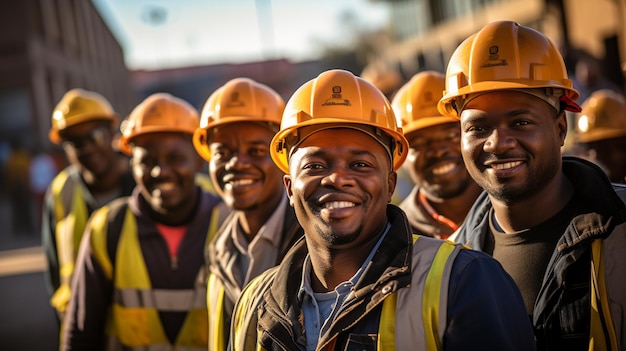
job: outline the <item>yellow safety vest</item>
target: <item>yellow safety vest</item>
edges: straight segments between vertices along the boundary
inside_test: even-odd
[[[224,328],[224,304],[225,290],[223,284],[218,284],[218,277],[214,274],[209,274],[207,287],[217,287],[217,289],[212,289],[206,294],[207,304],[207,313],[209,319],[208,323],[211,327],[208,331],[209,335],[213,335],[208,339],[212,341],[212,345],[209,345],[209,350],[226,350],[227,340],[224,340],[225,331]],[[211,301],[215,301],[216,311],[211,310]]]
[[[66,311],[70,296],[70,284],[72,275],[74,271],[76,257],[89,214],[87,205],[84,199],[82,187],[78,184],[71,181],[68,170],[63,170],[54,178],[51,184],[51,191],[53,202],[53,209],[56,222],[55,231],[55,237],[59,267],[59,273],[60,285],[54,293],[50,300],[50,304],[62,315]],[[71,191],[70,197],[64,197],[66,191]],[[70,199],[68,206],[63,203]]]
[[[207,273],[204,267],[199,271],[194,289],[181,290],[153,289],[140,246],[135,217],[131,210],[127,207],[117,247],[115,266],[115,274],[113,274],[113,266],[107,250],[107,230],[106,219],[109,207],[105,206],[95,212],[93,218],[91,245],[95,256],[107,277],[113,280],[115,293],[110,317],[107,321],[107,333],[110,337],[110,342],[119,343],[125,346],[142,350],[207,350],[207,341],[206,279]],[[159,311],[188,311],[187,315],[174,346],[170,346],[158,315]],[[218,206],[213,211],[210,226],[208,230],[206,244],[210,241],[217,230]]]
[[[606,289],[606,285],[604,273],[604,244],[603,240],[597,239],[591,243],[592,250],[591,285],[591,313],[590,330],[589,351],[615,350],[619,350],[615,328],[613,323]]]

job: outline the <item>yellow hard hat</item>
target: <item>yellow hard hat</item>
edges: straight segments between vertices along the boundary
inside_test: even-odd
[[[128,155],[131,155],[131,150],[130,143],[132,139],[140,135],[151,133],[168,132],[177,132],[192,135],[199,125],[199,118],[197,110],[187,102],[181,99],[166,93],[157,93],[148,97],[135,108],[121,124],[121,136],[119,140],[119,150]]]
[[[204,160],[210,161],[211,155],[208,146],[210,142],[211,132],[214,128],[225,124],[239,122],[255,122],[268,123],[277,127],[280,125],[282,113],[285,107],[285,103],[281,96],[269,87],[248,78],[234,78],[216,90],[207,100],[202,110],[200,125],[195,131],[193,138],[193,143],[196,150]]]
[[[626,105],[624,96],[614,91],[606,89],[602,89],[594,92],[583,104],[581,113],[576,117],[576,140],[582,143],[586,143],[619,137],[626,136]]]
[[[574,101],[579,95],[568,78],[564,61],[556,46],[543,34],[533,29],[511,21],[497,21],[489,24],[462,42],[453,53],[449,61],[446,74],[446,86],[443,96],[437,106],[442,114],[453,117],[459,115],[468,97],[481,93],[500,90],[513,90],[526,91],[537,88],[545,90],[546,96],[555,100],[556,104],[565,103],[565,110],[579,112],[580,108]]]
[[[95,92],[77,88],[67,91],[55,107],[52,114],[51,127],[49,134],[50,141],[58,145],[61,141],[59,132],[71,126],[85,122],[95,120],[109,120],[116,124],[118,117],[109,102],[101,95]]]
[[[437,105],[442,96],[445,85],[445,78],[442,73],[434,71],[423,71],[415,75],[404,85],[397,92],[392,101],[392,106],[396,115],[401,121],[404,134],[408,135],[412,132],[432,126],[437,125],[454,122],[458,123],[458,119],[454,117],[440,115]]]
[[[322,72],[318,77],[307,82],[297,89],[287,103],[285,110],[282,117],[281,129],[272,139],[270,151],[273,161],[283,172],[288,173],[288,161],[292,147],[312,133],[322,129],[342,127],[361,130],[373,136],[378,140],[385,137],[389,140],[388,150],[393,161],[393,167],[396,171],[406,158],[408,150],[408,143],[402,132],[402,128],[398,124],[390,104],[382,92],[370,83],[348,71],[337,69]]]

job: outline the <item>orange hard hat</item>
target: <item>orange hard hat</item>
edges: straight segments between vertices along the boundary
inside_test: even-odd
[[[424,71],[415,75],[404,85],[397,92],[392,101],[392,106],[396,115],[401,121],[404,134],[408,135],[412,132],[432,126],[437,125],[454,122],[458,123],[458,118],[442,115],[437,108],[437,104],[442,96],[445,85],[445,78],[442,73],[434,71]]]
[[[393,163],[393,167],[396,171],[406,158],[408,150],[408,143],[397,121],[391,105],[382,92],[370,83],[348,71],[336,69],[323,72],[317,77],[307,82],[295,91],[287,103],[282,119],[280,131],[272,139],[270,151],[272,159],[283,172],[288,173],[288,161],[292,147],[312,133],[323,129],[343,127],[357,129],[367,133],[380,142],[381,137],[389,139],[389,145],[384,145],[390,154]]]
[[[214,128],[226,124],[240,122],[258,122],[276,126],[276,130],[280,124],[283,111],[285,107],[285,103],[281,96],[269,87],[248,78],[234,78],[216,90],[207,100],[202,110],[200,125],[194,132],[193,141],[195,149],[205,160],[210,161],[211,156],[209,148],[211,133]]]
[[[143,134],[165,132],[177,132],[192,135],[199,125],[199,117],[196,109],[185,101],[166,93],[156,93],[148,97],[133,109],[126,120],[121,123],[121,136],[119,140],[119,150],[128,155],[131,155],[131,148],[130,144],[133,138]]]
[[[626,136],[626,106],[625,99],[623,95],[614,91],[606,89],[602,89],[594,92],[583,104],[581,113],[577,115],[576,122],[576,141],[583,143],[587,143],[607,139]]]
[[[444,93],[438,104],[438,109],[442,114],[454,117],[459,115],[466,101],[473,96],[482,93],[501,90],[512,90],[527,91],[538,88],[545,91],[545,98],[553,101],[553,107],[565,103],[566,110],[578,112],[580,108],[574,101],[580,95],[573,87],[572,82],[568,77],[564,61],[557,48],[550,39],[536,30],[511,21],[498,21],[488,24],[462,42],[453,53],[449,61],[446,74],[446,85]]]
[[[65,93],[62,98],[55,107],[52,114],[51,127],[49,134],[50,141],[58,145],[61,141],[60,132],[65,129],[74,125],[89,121],[98,120],[107,120],[116,123],[118,118],[110,104],[103,96],[95,92],[89,91],[82,89],[72,89]]]

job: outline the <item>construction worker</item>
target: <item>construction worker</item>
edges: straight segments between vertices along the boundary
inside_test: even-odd
[[[203,162],[193,148],[192,136],[199,123],[198,112],[185,101],[165,93],[157,93],[148,97],[136,107],[122,124],[119,149],[131,157],[131,169],[137,185],[130,197],[120,198],[100,208],[90,217],[80,249],[75,273],[72,282],[72,293],[61,341],[61,350],[120,350],[124,349],[171,350],[207,350],[206,270],[204,251],[207,243],[217,229],[216,214],[221,199],[195,183],[196,174],[202,169]]]
[[[582,111],[576,118],[575,143],[583,150],[583,156],[602,166],[612,182],[626,183],[626,104],[624,95],[608,89],[602,89],[594,92],[582,105]]]
[[[44,248],[48,265],[47,276],[47,284],[51,294],[51,304],[56,310],[61,320],[70,297],[70,282],[80,241],[88,218],[93,211],[117,197],[130,195],[135,183],[130,172],[128,158],[115,151],[112,143],[119,120],[109,102],[98,93],[81,89],[72,89],[66,93],[54,108],[49,135],[50,141],[55,144],[61,144],[69,164],[51,182],[46,192],[42,209],[42,244]]]
[[[409,142],[409,149],[407,160],[403,165],[410,175],[415,185],[410,194],[398,205],[405,212],[414,233],[444,239],[448,238],[464,220],[467,213],[482,190],[468,174],[461,155],[460,134],[460,125],[458,119],[441,115],[437,109],[437,104],[442,95],[445,86],[444,75],[434,71],[424,71],[413,76],[410,81],[400,88],[392,101],[392,106],[397,117],[401,120],[403,132]]]
[[[562,157],[561,150],[568,130],[565,111],[579,112],[581,108],[574,102],[578,95],[567,75],[563,59],[554,43],[540,32],[511,21],[499,21],[488,24],[460,44],[451,57],[447,68],[445,92],[438,105],[440,113],[460,118],[462,154],[470,175],[486,192],[480,195],[461,228],[451,237],[455,241],[486,252],[498,260],[519,286],[535,331],[539,350],[626,350],[626,328],[624,314],[626,307],[626,285],[623,278],[626,262],[623,254],[626,250],[626,187],[611,184],[601,169],[591,162],[571,157]]]
[[[270,153],[277,166],[286,173],[284,182],[290,202],[305,233],[279,265],[265,272],[246,286],[236,306],[231,333],[232,350],[374,350],[378,349],[453,350],[534,350],[534,343],[530,322],[526,316],[519,290],[497,262],[483,253],[466,249],[451,242],[412,234],[404,212],[390,202],[395,188],[397,172],[408,152],[408,143],[396,121],[391,105],[382,92],[363,79],[343,70],[329,70],[302,85],[289,99],[282,118],[281,129],[272,139]]]
[[[229,81],[214,92],[207,100],[202,111],[200,126],[194,134],[194,145],[197,151],[209,164],[209,173],[219,195],[232,211],[210,245],[208,251],[209,273],[207,289],[207,302],[209,322],[209,350],[226,350],[230,328],[232,310],[244,286],[263,271],[278,264],[295,241],[302,236],[302,230],[297,221],[293,208],[289,205],[283,185],[283,173],[272,161],[269,150],[271,139],[278,130],[285,103],[277,93],[267,86],[247,78],[236,78]]]

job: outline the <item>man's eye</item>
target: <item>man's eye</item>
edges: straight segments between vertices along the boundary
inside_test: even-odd
[[[468,133],[469,132],[482,132],[486,130],[486,128],[479,126],[471,126],[466,129]]]
[[[258,157],[264,157],[266,154],[267,156],[267,151],[265,149],[259,148],[252,148],[249,153],[251,156]]]
[[[323,167],[324,166],[318,163],[308,163],[303,166],[303,169],[322,169]]]

